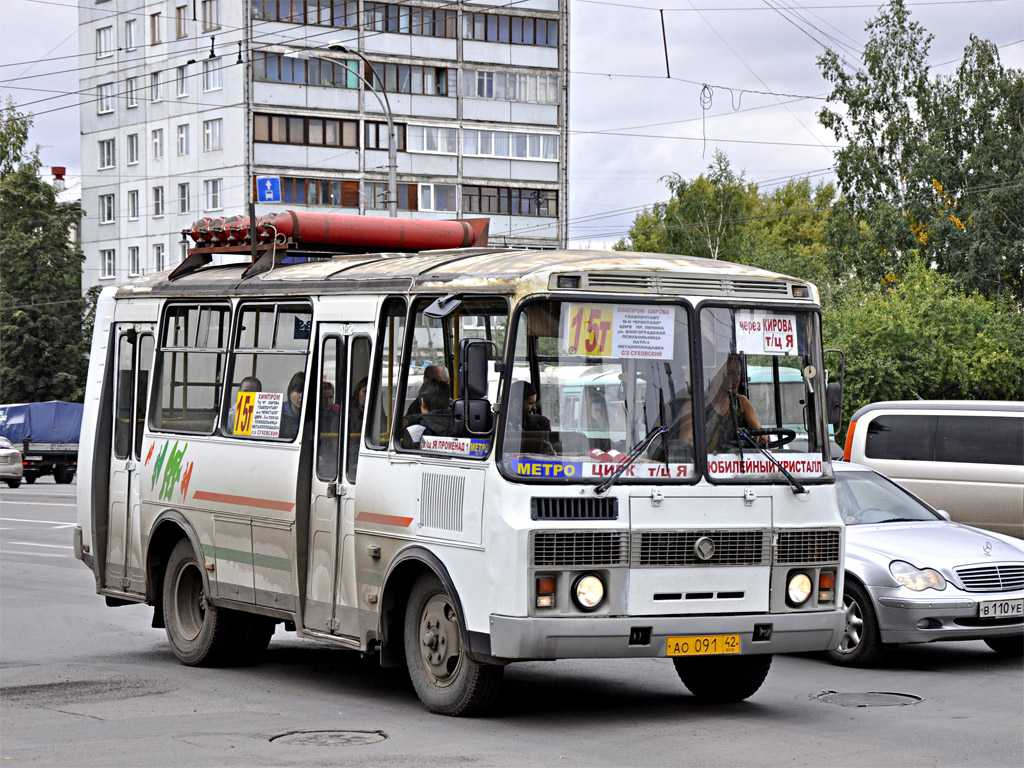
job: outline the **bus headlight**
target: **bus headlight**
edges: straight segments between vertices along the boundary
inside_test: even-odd
[[[813,585],[811,579],[806,572],[797,572],[790,575],[787,587],[787,599],[790,604],[794,606],[798,606],[804,604],[810,597],[813,591]]]
[[[603,601],[605,594],[605,587],[601,578],[593,573],[585,573],[576,578],[573,584],[571,593],[573,601],[577,607],[584,611],[592,611],[598,608]]]

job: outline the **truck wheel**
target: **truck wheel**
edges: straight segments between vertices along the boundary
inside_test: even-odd
[[[483,713],[492,705],[497,695],[504,670],[502,666],[481,664],[469,658],[463,646],[458,615],[453,601],[439,580],[433,575],[420,578],[413,587],[406,609],[404,632],[405,655],[412,684],[424,706],[434,713],[455,716],[469,716]]]
[[[240,635],[238,617],[207,602],[202,567],[197,561],[192,545],[187,539],[183,539],[173,549],[167,563],[163,584],[163,612],[167,636],[174,653],[183,664],[190,666],[211,666],[225,661],[236,646],[235,641]]]
[[[25,475],[24,477],[24,481],[28,484],[30,485],[35,483],[36,477],[35,475]]]
[[[12,479],[4,481],[10,488],[15,489],[19,487],[22,481],[20,478],[18,479]]]
[[[73,472],[65,470],[54,470],[54,479],[57,484],[68,484],[72,481],[74,474]]]
[[[827,655],[832,662],[840,666],[857,667],[867,667],[875,664],[885,655],[885,647],[881,642],[876,615],[867,592],[856,582],[849,580],[845,583],[843,599],[845,611],[845,624],[843,635],[837,648],[827,651]]]
[[[746,656],[678,657],[673,659],[677,673],[683,683],[694,696],[709,703],[733,703],[747,699],[761,687],[771,666],[772,654]]]

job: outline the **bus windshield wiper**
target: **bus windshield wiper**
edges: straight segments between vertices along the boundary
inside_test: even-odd
[[[599,494],[605,493],[618,479],[636,460],[651,443],[657,437],[669,431],[670,427],[656,427],[650,432],[639,442],[634,447],[627,455],[625,460],[623,460],[613,474],[596,486],[595,492]]]
[[[738,427],[736,431],[737,435],[745,440],[753,447],[770,460],[779,470],[791,485],[794,493],[798,494],[802,494],[807,492],[806,488],[798,481],[792,475],[776,458],[772,453],[760,445],[760,443],[744,428]],[[741,463],[742,461],[742,452],[741,454]]]

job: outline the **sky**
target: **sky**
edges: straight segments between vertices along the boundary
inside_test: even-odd
[[[691,179],[706,170],[716,150],[725,151],[733,168],[765,190],[795,177],[830,180],[835,139],[816,119],[829,89],[815,62],[827,44],[843,54],[853,66],[859,66],[867,22],[876,16],[880,3],[846,0],[570,0],[569,191],[569,240],[576,245],[600,247],[624,237],[636,213],[669,197],[663,178],[672,172]],[[39,145],[44,168],[63,165],[71,177],[80,174],[77,95],[77,3],[73,0],[2,0],[4,23],[0,28],[0,97],[36,114],[30,143]],[[1024,68],[1024,0],[907,0],[913,18],[933,35],[929,58],[933,75],[953,73],[972,34],[997,44],[1005,67]]]

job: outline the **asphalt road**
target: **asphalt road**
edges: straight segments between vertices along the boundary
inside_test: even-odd
[[[483,719],[452,719],[429,714],[419,704],[403,670],[381,670],[374,659],[293,638],[279,627],[262,666],[242,669],[191,669],[177,663],[161,630],[150,628],[151,609],[139,606],[109,609],[95,592],[92,575],[72,554],[75,486],[57,486],[48,478],[15,490],[0,487],[0,766],[316,766],[320,765],[457,766],[1019,766],[1024,764],[1024,671],[1021,660],[1002,659],[980,642],[935,644],[901,649],[876,670],[850,670],[834,667],[816,657],[777,657],[764,687],[746,703],[715,707],[699,705],[678,680],[669,660],[569,661],[516,664],[508,668],[497,712]]]

